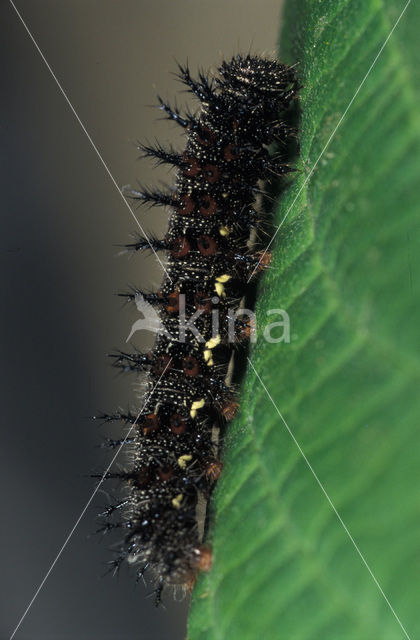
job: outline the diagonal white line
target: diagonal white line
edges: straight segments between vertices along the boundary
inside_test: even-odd
[[[112,466],[133,430],[136,426],[139,418],[142,414],[148,400],[152,395],[157,387],[170,364],[172,360],[171,358],[151,391],[147,394],[142,407],[114,456],[105,471],[100,480],[80,514],[65,540],[63,544],[36,591],[19,621],[16,627],[11,635],[9,640],[13,639],[15,635],[29,611],[38,595],[62,554],[69,541],[84,515],[105,479],[107,474]]]
[[[297,193],[291,204],[287,210],[270,241],[262,254],[257,264],[251,274],[247,282],[249,282],[258,268],[266,253],[273,242],[278,232],[285,221],[305,186],[311,177],[314,171],[343,121],[345,117],[375,65],[405,12],[412,0],[408,0],[380,49],[361,82],[338,122],[327,141],[310,171]]]
[[[345,531],[377,587],[398,623],[407,639],[410,640],[410,637],[407,632],[371,569],[356,543],[349,530],[335,507],[326,490],[295,437],[268,390],[249,357],[247,357],[248,361],[264,390],[279,416],[286,428],[294,443],[298,449],[310,471],[313,475],[316,481]]]
[[[71,102],[59,81],[36,41],[14,3],[13,0],[9,0],[9,1],[23,25],[34,45],[48,69],[63,96],[90,143],[95,152],[128,209],[148,243],[156,259],[171,282],[172,280],[169,274],[151,243],[148,237],[121,190],[97,147],[77,113]]]

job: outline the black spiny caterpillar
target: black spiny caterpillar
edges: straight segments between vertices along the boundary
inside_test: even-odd
[[[245,57],[239,55],[220,66],[218,77],[211,79],[202,73],[195,81],[187,68],[180,67],[179,77],[202,104],[199,114],[184,116],[160,100],[161,108],[169,118],[183,127],[187,135],[185,151],[181,154],[159,147],[142,146],[145,155],[177,167],[175,189],[167,194],[157,190],[131,191],[130,196],[150,206],[162,205],[170,208],[169,229],[163,240],[140,239],[127,247],[134,251],[150,247],[167,253],[167,271],[161,288],[157,293],[143,294],[143,298],[157,309],[162,328],[150,353],[119,353],[114,364],[123,370],[148,372],[148,392],[139,416],[128,413],[102,416],[105,421],[118,420],[131,426],[129,436],[118,441],[108,441],[111,447],[125,443],[130,455],[125,472],[109,472],[106,477],[120,478],[124,485],[124,495],[120,501],[107,509],[105,529],[121,528],[124,534],[115,568],[125,560],[136,565],[139,576],[149,567],[157,579],[156,600],[158,604],[165,584],[192,587],[198,570],[209,570],[211,563],[211,549],[202,542],[198,527],[197,507],[200,495],[207,499],[222,470],[213,430],[233,418],[238,406],[233,389],[227,380],[228,368],[235,344],[250,336],[251,324],[240,316],[240,304],[251,276],[269,265],[269,253],[255,252],[251,239],[261,224],[261,213],[254,208],[260,181],[288,173],[287,143],[294,132],[285,122],[285,115],[299,88],[293,69],[275,61],[249,55]],[[180,319],[195,314],[195,331],[186,330]],[[266,146],[274,142],[280,143],[277,155],[270,156]]]

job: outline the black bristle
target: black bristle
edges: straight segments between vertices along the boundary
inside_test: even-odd
[[[103,424],[111,422],[121,422],[125,424],[134,424],[136,421],[136,416],[130,412],[125,413],[117,412],[112,414],[104,413],[93,416],[93,420],[99,420]]]
[[[141,296],[144,300],[150,304],[155,304],[161,301],[157,293],[150,293],[142,292],[137,289],[131,292],[120,292],[116,294],[119,297],[123,298],[128,301],[135,301],[137,296]]]
[[[143,371],[149,368],[150,364],[150,360],[147,354],[136,353],[132,354],[120,351],[116,354],[108,354],[108,357],[114,359],[113,366],[124,371],[133,371],[138,372]]]
[[[188,88],[198,98],[203,102],[211,102],[217,99],[217,97],[214,91],[212,83],[209,81],[208,77],[201,73],[199,75],[199,81],[194,80],[191,76],[188,66],[184,66],[178,63],[178,68],[179,70],[177,76]]]
[[[186,128],[192,124],[195,124],[196,120],[189,116],[185,118],[181,116],[177,108],[171,108],[169,104],[165,103],[158,95],[157,98],[160,104],[158,107],[166,113],[168,118],[174,121],[184,128]]]
[[[147,145],[139,142],[138,149],[142,151],[142,158],[146,158],[148,157],[156,159],[156,165],[167,164],[177,167],[183,166],[182,156],[174,151],[171,147],[166,149],[158,143],[154,146]]]
[[[123,187],[123,195],[137,201],[141,204],[149,205],[150,207],[157,206],[170,206],[174,207],[177,206],[177,202],[173,196],[160,190],[153,190],[143,189],[139,190],[128,187]]]
[[[122,245],[127,251],[137,252],[143,250],[162,251],[167,249],[167,245],[166,240],[149,237],[147,238],[140,238],[135,242]]]

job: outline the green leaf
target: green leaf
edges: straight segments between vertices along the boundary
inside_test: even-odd
[[[297,65],[302,84],[299,176],[277,206],[276,217],[278,224],[292,207],[276,238],[272,269],[262,278],[257,309],[258,327],[273,321],[267,315],[268,309],[286,308],[291,322],[291,343],[268,344],[261,335],[250,356],[258,376],[250,365],[246,375],[240,414],[228,431],[224,448],[224,470],[212,502],[214,522],[209,530],[215,559],[211,572],[200,578],[194,592],[188,636],[190,640],[272,640],[393,640],[419,637],[418,588],[420,569],[420,450],[419,446],[420,318],[420,114],[420,2],[410,4],[308,181],[309,173],[404,7],[404,0],[289,0],[286,4],[280,59]],[[312,472],[261,383],[259,376],[310,463]],[[347,528],[347,533],[315,477],[315,473]],[[349,537],[350,533],[376,579],[376,583]]]

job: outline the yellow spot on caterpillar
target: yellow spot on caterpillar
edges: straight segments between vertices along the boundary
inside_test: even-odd
[[[207,349],[214,349],[221,341],[221,337],[219,333],[216,337],[212,338],[206,342],[205,347],[206,345]]]
[[[191,418],[195,418],[197,414],[197,410],[203,407],[205,403],[205,399],[201,399],[197,401],[194,401],[191,407],[190,414]]]
[[[181,456],[180,456],[177,461],[178,465],[181,469],[185,469],[187,465],[188,462],[191,461],[193,455],[185,454]]]
[[[216,280],[216,281],[221,283],[225,283],[231,279],[231,276],[228,274],[224,274],[222,275],[217,277]]]
[[[226,297],[224,285],[220,283],[216,282],[215,286],[215,290],[218,296],[221,297]]]
[[[171,502],[173,506],[177,509],[180,509],[181,503],[183,498],[183,494],[178,494]]]
[[[207,364],[207,366],[211,366],[214,364],[211,350],[204,350],[203,355],[205,360]]]
[[[231,229],[227,226],[222,226],[219,230],[220,235],[225,236],[226,236],[230,235],[231,231]]]

